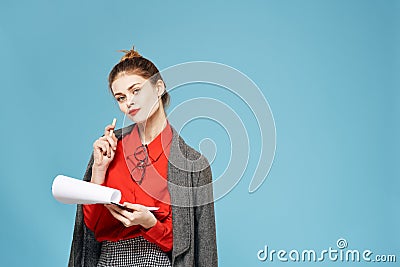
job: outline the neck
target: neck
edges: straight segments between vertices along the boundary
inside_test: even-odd
[[[142,143],[143,144],[148,144],[158,136],[163,130],[167,124],[167,122],[164,110],[162,104],[161,104],[159,108],[155,111],[155,113],[144,122],[142,123],[138,123],[139,132]]]

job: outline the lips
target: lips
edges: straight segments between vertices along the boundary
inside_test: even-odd
[[[133,116],[141,109],[133,109],[129,111],[129,114]]]

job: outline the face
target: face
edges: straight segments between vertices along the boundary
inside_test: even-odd
[[[130,74],[123,74],[114,81],[111,86],[114,96],[118,103],[120,110],[128,116],[132,120],[137,123],[143,123],[155,113],[159,109],[162,104],[161,97],[165,89],[164,88],[161,83],[157,83],[154,87],[149,81],[138,75]]]

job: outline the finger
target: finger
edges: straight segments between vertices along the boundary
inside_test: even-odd
[[[138,213],[138,212],[128,208],[128,207],[125,206],[121,207],[117,205],[113,204],[111,204],[110,208],[114,209],[114,210],[122,215],[127,218],[131,218],[132,213]]]
[[[110,145],[107,141],[106,147],[107,151],[107,157],[110,158],[111,158],[111,150],[112,150]]]
[[[106,139],[107,141],[110,145],[113,150],[116,150],[116,146],[117,142],[111,137],[110,136],[106,136]]]
[[[99,138],[97,141],[105,141],[109,143],[114,150],[116,149],[116,144],[117,146],[118,139],[115,135],[115,134],[110,135],[112,136],[106,135],[105,135]]]
[[[111,125],[107,125],[105,128],[104,132],[104,136],[110,136],[110,131],[115,129],[115,126]]]
[[[93,144],[94,148],[98,147],[102,149],[103,152],[106,151],[106,147],[110,145],[109,144],[107,140],[107,139],[102,137],[95,141],[94,146]]]
[[[102,154],[102,153],[101,142],[100,144],[97,140],[93,145],[94,151]]]
[[[107,141],[107,140],[106,136],[102,136],[96,141]]]
[[[105,144],[104,151],[107,151],[107,156],[109,157],[111,156],[110,152],[112,151],[110,150],[116,150],[116,146],[117,142],[111,137],[106,135],[101,137],[98,140],[99,143]]]
[[[94,145],[94,155],[98,160],[102,161],[103,159],[105,148],[106,150],[105,144],[104,144],[100,142],[96,141],[96,143]]]
[[[123,219],[127,219],[122,213],[123,210],[119,208],[114,205],[105,205],[105,206],[115,218],[121,221]]]
[[[120,221],[125,227],[129,227],[133,225],[137,225],[138,223],[135,222],[136,216],[133,214],[128,212],[128,216],[125,216],[116,211],[121,208],[116,207],[113,205],[105,205],[108,210],[109,210],[113,217]],[[128,211],[122,210],[120,211],[122,212],[126,212]]]
[[[104,204],[105,207],[109,209],[116,210],[120,209],[119,208],[117,205],[113,204]]]
[[[99,142],[97,145],[98,148],[101,154],[105,156],[105,154],[106,156],[109,148],[109,145],[103,142]]]
[[[104,137],[103,139],[99,139],[97,142],[97,146],[101,148],[103,155],[107,155],[108,158],[112,157],[111,156],[111,148],[109,143],[107,139],[107,138]]]
[[[112,204],[108,204],[107,206],[111,209],[120,214],[121,215],[126,217],[123,211],[124,211],[124,208],[119,207],[118,205]]]
[[[123,205],[124,206],[133,210],[138,211],[147,211],[147,208],[142,205],[138,204],[128,203],[130,202],[124,202]]]
[[[125,227],[129,227],[130,225],[130,220],[121,215],[115,211],[111,209],[109,209],[110,212],[114,218],[115,218],[122,223]]]

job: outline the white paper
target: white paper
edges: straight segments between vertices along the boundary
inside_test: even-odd
[[[62,175],[55,176],[52,186],[52,193],[55,199],[63,203],[68,204],[109,204],[112,202],[119,203],[121,199],[121,192],[116,189],[76,179]]]

